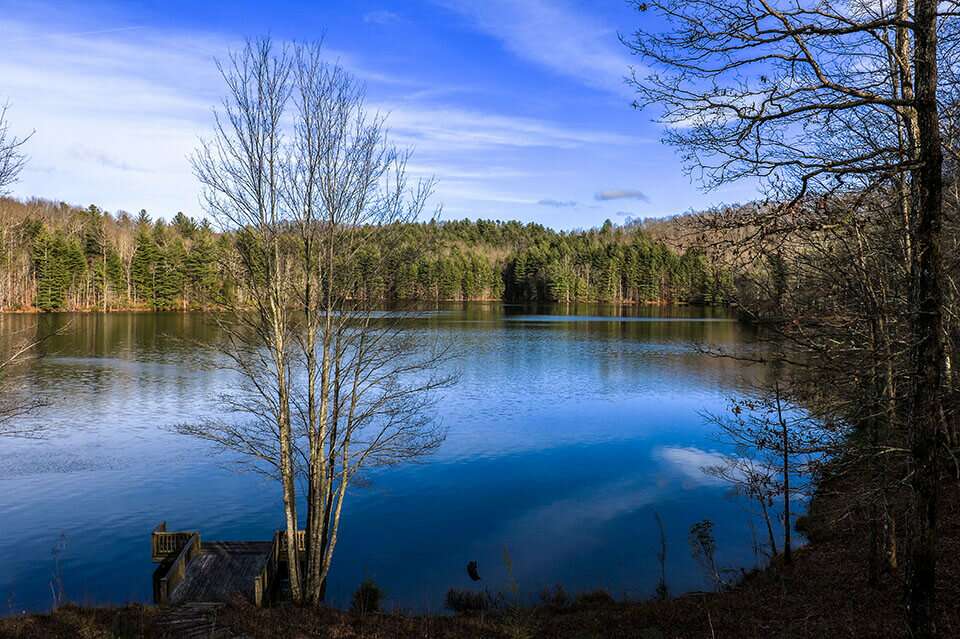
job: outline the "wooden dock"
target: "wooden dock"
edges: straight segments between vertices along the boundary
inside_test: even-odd
[[[154,603],[164,605],[229,602],[240,596],[256,606],[267,606],[273,604],[286,570],[285,535],[276,531],[272,541],[202,541],[199,531],[167,531],[166,522],[161,522],[153,531],[151,537],[151,552],[153,561],[159,564],[153,574]],[[303,536],[301,530],[299,537],[301,545]]]

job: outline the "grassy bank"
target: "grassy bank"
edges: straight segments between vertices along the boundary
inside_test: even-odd
[[[598,592],[578,597],[550,596],[537,606],[466,616],[416,615],[399,612],[363,615],[335,610],[258,609],[245,605],[231,605],[217,611],[203,636],[267,638],[303,637],[384,639],[389,638],[596,638],[617,637],[640,639],[722,637],[746,638],[793,637],[867,638],[905,636],[902,596],[902,568],[884,576],[876,586],[867,583],[867,521],[854,515],[837,519],[843,491],[815,498],[805,524],[812,541],[796,552],[793,566],[778,563],[746,575],[738,585],[726,592],[689,594],[664,601],[621,602]],[[157,607],[133,605],[115,608],[63,608],[53,614],[16,616],[0,620],[0,637],[21,639],[134,637],[143,638],[184,636]],[[945,638],[960,635],[960,495],[954,486],[944,491],[943,516],[944,521],[938,589],[941,633]]]

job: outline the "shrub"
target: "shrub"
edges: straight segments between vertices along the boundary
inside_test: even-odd
[[[566,608],[570,603],[570,599],[562,585],[557,584],[552,588],[545,588],[540,594],[540,600],[543,605],[552,608]]]
[[[358,614],[376,613],[380,612],[381,602],[383,595],[383,591],[372,579],[366,578],[360,585],[356,591],[352,594],[351,608],[351,612]]]
[[[595,590],[578,594],[575,601],[576,605],[583,606],[603,606],[615,603],[613,598],[606,590],[600,589]]]
[[[445,607],[457,614],[465,614],[485,611],[491,607],[490,597],[484,592],[479,592],[467,590],[459,590],[450,588],[447,593],[445,599]]]

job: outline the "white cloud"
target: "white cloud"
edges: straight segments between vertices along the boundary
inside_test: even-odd
[[[139,166],[133,165],[119,158],[116,158],[100,151],[83,146],[75,146],[68,150],[68,156],[79,162],[91,162],[107,168],[127,172],[149,172],[149,169]]]
[[[438,186],[440,201],[446,203],[449,199],[481,203],[492,203],[516,205],[531,205],[536,203],[535,199],[525,196],[499,190],[495,184],[473,183],[465,184],[455,180],[441,180]]]
[[[402,20],[398,14],[394,12],[386,10],[375,10],[364,14],[363,19],[365,23],[381,25],[387,25],[396,23]]]
[[[232,44],[225,39],[210,35],[201,38],[173,33],[157,33],[144,29],[121,28],[86,31],[63,29],[47,34],[42,26],[5,20],[0,25],[8,45],[0,61],[0,95],[11,102],[10,120],[23,131],[36,130],[27,148],[30,160],[14,193],[23,196],[37,195],[82,204],[97,203],[109,209],[135,210],[143,206],[165,215],[180,210],[197,211],[195,189],[186,157],[193,148],[198,134],[206,128],[219,83],[212,56],[223,53]]]
[[[564,0],[486,0],[482,2],[471,0],[433,0],[438,4],[468,17],[479,30],[500,40],[509,51],[521,58],[577,80],[586,85],[623,95],[631,93],[622,80],[629,70],[630,61],[613,28],[600,23],[591,16],[581,14],[565,4]]]
[[[562,535],[553,536],[550,543],[534,548],[526,548],[516,559],[520,568],[530,573],[538,573],[549,567],[564,563],[573,556],[580,555],[597,544],[601,538],[596,534],[611,522],[654,504],[660,495],[659,488],[634,480],[620,480],[596,487],[591,487],[588,491],[540,506],[507,523],[502,534],[503,539],[535,539],[543,535],[545,531],[563,531]]]
[[[172,30],[124,24],[121,18],[97,21],[105,25],[97,29],[77,14],[71,16],[57,6],[44,21],[38,12],[0,17],[5,49],[0,59],[0,101],[10,99],[10,119],[16,135],[37,131],[26,150],[31,159],[13,193],[19,197],[39,196],[84,205],[94,203],[110,210],[147,208],[154,216],[170,216],[179,210],[199,215],[198,188],[188,161],[201,135],[210,134],[213,108],[219,104],[223,85],[213,60],[243,45],[242,39],[214,32]],[[405,74],[418,72],[416,67],[404,66],[400,74],[373,65],[372,53],[326,49],[327,56],[369,84],[370,106],[386,114],[394,143],[415,149],[411,174],[436,176],[439,181],[435,202],[475,215],[547,217],[560,225],[571,208],[537,205],[545,193],[567,193],[583,201],[590,197],[590,179],[582,168],[587,154],[603,149],[616,155],[650,141],[600,125],[583,125],[529,115],[516,115],[511,102],[498,104],[463,98],[465,93],[483,93],[483,85],[454,86]],[[560,25],[579,33],[580,44],[563,44],[589,50],[591,37],[599,44],[601,28],[589,22],[574,30],[574,16],[537,0],[528,7],[513,7],[527,18],[545,17],[547,29]],[[604,66],[612,73],[621,64],[599,54],[588,63],[594,71]]]
[[[439,164],[421,164],[413,162],[407,165],[407,170],[411,175],[419,177],[441,177],[445,179],[466,180],[478,180],[526,178],[541,174],[536,172],[507,166],[492,166],[480,168],[469,168],[457,165],[451,162]]]
[[[575,201],[571,200],[564,201],[550,198],[538,200],[537,205],[555,208],[570,208],[575,207],[579,204]]]
[[[633,189],[613,189],[599,192],[595,194],[596,201],[606,201],[628,199],[638,200],[644,202],[650,202],[649,197],[641,191]]]
[[[431,108],[405,104],[372,105],[389,114],[388,125],[397,143],[414,145],[419,150],[433,151],[453,149],[457,150],[499,147],[543,147],[569,149],[587,145],[623,145],[638,144],[643,142],[630,136],[597,130],[568,127],[533,118],[516,117],[448,107]]]
[[[711,485],[722,483],[722,480],[707,474],[702,470],[707,467],[723,465],[727,458],[720,453],[706,451],[693,447],[661,447],[654,452],[654,456],[666,462],[671,468],[682,476],[688,481],[696,485]]]

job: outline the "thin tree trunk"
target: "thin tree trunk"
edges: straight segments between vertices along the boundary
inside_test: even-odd
[[[288,572],[292,598],[295,605],[302,602],[302,585],[300,573],[300,562],[297,535],[298,529],[292,448],[289,412],[285,409],[289,401],[285,378],[286,372],[282,364],[278,365],[279,399],[281,405],[279,422],[280,466],[286,529]]]
[[[789,452],[790,454],[788,431],[788,427],[782,413],[781,396],[779,382],[775,386],[777,414],[782,435],[781,445],[782,451],[783,495],[784,523],[784,564],[792,564],[790,498],[791,500]]]
[[[916,296],[914,300],[912,354],[914,374],[910,420],[911,470],[915,504],[909,582],[909,620],[913,637],[924,638],[936,637],[936,578],[938,534],[939,466],[942,408],[942,377],[944,358],[942,303],[944,281],[941,258],[942,192],[942,155],[937,97],[937,2],[933,0],[917,0],[914,5],[916,95],[920,168],[915,171],[918,202],[916,212],[914,277]]]
[[[302,603],[303,599],[298,538],[298,520],[296,504],[295,471],[293,460],[293,441],[290,416],[289,391],[287,383],[286,352],[285,334],[287,329],[284,313],[282,288],[285,274],[281,272],[278,239],[273,237],[272,255],[273,263],[271,270],[270,310],[273,333],[273,344],[277,379],[278,397],[278,421],[280,456],[280,468],[286,528],[288,572],[292,600],[296,604]]]
[[[772,525],[766,499],[762,494],[758,500],[760,504],[763,518],[767,529],[769,543],[771,548],[771,558],[776,556],[778,553],[775,534]]]

